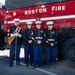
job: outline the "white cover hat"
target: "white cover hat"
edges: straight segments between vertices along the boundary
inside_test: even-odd
[[[26,23],[27,25],[31,25],[32,23],[32,21],[27,21]]]
[[[36,21],[35,24],[41,24],[43,22],[41,21]]]
[[[45,23],[48,25],[53,25],[55,23],[53,21],[49,21]]]
[[[20,19],[16,18],[15,17],[14,22],[20,22]]]

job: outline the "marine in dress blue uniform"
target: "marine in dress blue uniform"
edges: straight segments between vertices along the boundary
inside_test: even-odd
[[[23,39],[24,37],[24,45],[25,57],[25,62],[26,66],[29,66],[29,62],[31,67],[33,63],[33,40],[32,42],[33,30],[31,28],[32,23],[33,22],[29,21],[27,23],[26,21],[27,27],[28,28],[24,30]],[[29,57],[30,57],[30,58],[29,59]]]
[[[57,53],[56,44],[57,40],[56,31],[53,30],[53,26],[54,22],[52,21],[48,21],[46,24],[48,25],[48,29],[44,34],[46,45],[45,44],[46,48],[47,61],[49,68],[50,66],[51,60],[52,58],[52,63],[56,64],[54,63],[56,63],[56,59]]]
[[[37,67],[38,66],[42,66],[42,62],[43,56],[42,54],[43,50],[43,42],[44,32],[41,28],[41,23],[43,22],[39,21],[37,21],[35,22],[36,26],[36,28],[38,29],[34,30],[33,35],[33,42],[34,40],[33,45],[33,51],[34,55],[33,53],[34,57],[33,55],[34,64],[33,68]]]
[[[10,65],[8,66],[12,66],[13,62],[13,55],[15,51],[15,53],[16,57],[15,55],[16,64],[20,65],[18,64],[20,64],[20,59],[19,54],[20,56],[20,50],[22,42],[22,37],[21,39],[22,35],[22,29],[18,26],[20,22],[20,19],[16,18],[15,20],[14,18],[14,26],[11,26],[9,32],[11,37],[15,36],[15,38],[10,45],[10,60],[9,61]],[[15,34],[14,32],[15,30]]]

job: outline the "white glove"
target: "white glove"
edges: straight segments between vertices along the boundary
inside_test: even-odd
[[[18,33],[13,34],[17,37],[18,37]]]
[[[54,43],[51,43],[51,46],[54,46]]]
[[[16,35],[14,34],[9,35],[12,37]]]
[[[36,42],[39,44],[41,44],[41,41],[39,40]]]
[[[20,37],[21,39],[22,35],[18,33],[15,33],[16,38],[17,37]]]
[[[27,42],[31,44],[32,42],[32,40],[30,40]]]
[[[17,36],[21,38],[23,36],[21,34],[17,34],[19,35]]]

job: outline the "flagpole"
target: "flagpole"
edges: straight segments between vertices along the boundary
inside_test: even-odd
[[[17,43],[17,36],[15,39],[15,49],[14,53],[15,51],[15,56],[14,67],[16,67],[16,55]]]

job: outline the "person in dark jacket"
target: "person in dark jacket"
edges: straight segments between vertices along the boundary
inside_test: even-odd
[[[35,22],[37,30],[36,28],[33,33],[33,39],[32,37],[33,41],[33,51],[34,55],[33,53],[34,57],[33,55],[34,64],[33,68],[40,66],[42,66],[42,61],[43,57],[42,53],[43,55],[42,51],[43,53],[43,42],[44,32],[41,28],[41,23],[43,22],[39,21],[37,21]]]
[[[15,52],[15,57],[16,65],[19,65],[20,63],[20,56],[19,58],[21,45],[22,43],[21,44],[22,40],[22,37],[21,39],[22,35],[22,29],[23,28],[19,27],[20,19],[16,18],[15,20],[14,18],[14,26],[11,26],[9,30],[9,35],[12,37],[10,38],[15,37],[11,43],[10,46],[10,57],[9,66],[12,66],[13,62],[13,55]]]
[[[46,48],[46,52],[47,58],[48,66],[49,68],[51,63],[51,59],[52,57],[52,61],[55,65],[56,61],[57,51],[56,46],[57,38],[56,31],[53,30],[53,26],[54,22],[52,21],[48,21],[46,24],[48,25],[48,29],[44,34],[45,41],[46,45],[45,44]]]
[[[25,62],[26,66],[29,66],[29,63],[31,67],[33,63],[33,40],[32,42],[33,30],[31,29],[32,27],[32,22],[31,21],[27,21],[26,23],[27,25],[27,29],[24,30],[24,36],[23,34],[24,41],[24,45],[25,57]]]

